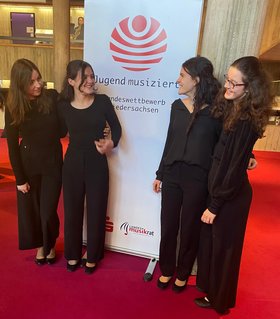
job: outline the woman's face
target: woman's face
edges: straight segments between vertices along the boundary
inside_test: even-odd
[[[36,99],[37,97],[41,95],[42,90],[43,86],[43,82],[39,74],[36,70],[33,70],[32,73],[30,82],[26,92],[27,96],[30,100]]]
[[[194,96],[196,89],[196,85],[198,81],[192,78],[190,74],[182,67],[180,71],[180,73],[179,77],[176,82],[177,82],[179,86],[178,92],[181,96],[182,95]]]
[[[245,85],[243,79],[243,74],[238,69],[234,67],[230,67],[228,71],[227,75],[225,75],[225,81],[224,88],[226,89],[224,95],[225,99],[230,100],[236,101],[244,97],[246,93],[246,90]]]
[[[95,83],[94,74],[91,68],[90,67],[86,67],[85,72],[85,78],[84,82],[80,88],[79,90],[79,87],[82,81],[82,78],[81,69],[78,73],[75,79],[69,79],[69,83],[72,87],[73,86],[75,93],[78,92],[82,93],[84,95],[92,95],[94,92]]]

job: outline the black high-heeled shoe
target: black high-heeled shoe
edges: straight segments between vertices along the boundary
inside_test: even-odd
[[[46,260],[47,264],[52,265],[50,264],[54,264],[56,260],[56,255],[55,250],[56,249],[52,248],[49,253],[46,257]]]
[[[69,262],[67,262],[67,270],[70,272],[74,272],[79,266],[80,262],[78,260],[76,264],[69,264]]]
[[[183,292],[184,291],[186,287],[186,282],[183,286],[179,286],[174,282],[172,289],[174,292],[179,293]]]
[[[55,263],[56,259],[56,256],[50,258],[46,257],[46,260],[47,264],[51,265]]]
[[[40,266],[45,264],[46,262],[46,258],[35,258],[35,263]]]
[[[97,266],[97,264],[94,265],[96,266],[87,266],[85,262],[85,273],[87,274],[91,274],[96,270]]]
[[[157,287],[163,290],[167,288],[169,285],[171,280],[171,276],[170,278],[167,282],[163,282],[159,279],[161,278],[159,276],[157,283]]]

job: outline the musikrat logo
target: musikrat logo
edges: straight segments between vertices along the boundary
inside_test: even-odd
[[[132,18],[131,17],[127,17],[121,21],[114,29],[111,35],[110,48],[114,61],[120,64],[122,68],[132,71],[142,71],[149,70],[154,65],[161,61],[167,49],[167,36],[165,30],[157,20],[152,17],[149,18],[139,15]]]
[[[127,234],[131,233],[139,235],[150,236],[154,236],[154,231],[148,230],[145,228],[139,226],[135,226],[131,225],[127,222],[121,223],[120,230],[124,232],[124,235],[129,235]]]

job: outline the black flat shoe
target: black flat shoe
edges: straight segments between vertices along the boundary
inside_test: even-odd
[[[85,266],[85,273],[87,274],[91,274],[96,270],[97,266],[97,263],[96,265],[92,267],[93,266],[90,267],[85,264],[84,268]]]
[[[40,266],[45,264],[46,263],[46,259],[44,258],[35,258],[35,263]]]
[[[47,256],[46,260],[47,264],[51,265],[55,263],[56,259],[55,255],[54,257],[48,258]]]
[[[176,285],[175,281],[172,287],[172,290],[177,293],[180,293],[184,291],[186,287],[186,283],[182,286],[180,286]]]
[[[78,260],[77,263],[72,265],[67,262],[67,269],[69,272],[73,272],[76,271],[79,266],[79,265],[80,264]]]
[[[159,276],[157,283],[157,287],[163,290],[166,289],[169,285],[171,280],[171,276],[170,279],[166,282],[164,282],[160,281],[160,277]]]
[[[194,301],[196,305],[202,308],[207,308],[211,309],[213,308],[208,300],[204,299],[206,298],[204,297],[200,298],[196,298]]]

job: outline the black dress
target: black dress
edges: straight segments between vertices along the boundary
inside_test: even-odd
[[[64,230],[65,234],[64,238],[65,242],[65,258],[68,260],[80,260],[82,251],[82,237],[84,206],[85,198],[87,209],[87,258],[88,262],[96,263],[103,258],[104,251],[105,231],[105,225],[109,185],[109,173],[107,159],[106,155],[102,155],[97,151],[94,141],[104,138],[104,130],[107,121],[110,127],[114,148],[118,143],[121,136],[121,127],[113,106],[108,96],[101,94],[95,94],[94,102],[87,109],[79,109],[75,108],[68,102],[62,101],[59,107],[59,111],[61,119],[65,126],[64,133],[69,132],[69,145],[65,155],[63,167],[63,186],[64,202],[65,224]]]
[[[208,208],[211,212],[217,215],[214,221],[213,225],[203,224],[198,259],[197,286],[205,292],[215,310],[221,313],[235,306],[237,285],[243,244],[247,220],[252,197],[252,191],[251,186],[248,180],[247,171],[248,163],[251,156],[253,147],[258,137],[257,133],[250,122],[240,120],[234,130],[228,133],[223,132],[217,145],[215,150],[212,167],[209,174],[209,191],[211,196]]]
[[[55,246],[56,240],[59,234],[59,221],[57,213],[57,207],[61,189],[62,149],[60,138],[59,123],[56,105],[58,93],[54,90],[47,90],[46,94],[50,98],[51,110],[49,114],[44,114],[39,111],[39,106],[37,100],[31,101],[31,109],[26,116],[25,121],[18,126],[12,125],[12,119],[8,109],[5,110],[5,127],[7,138],[10,161],[15,175],[17,185],[22,185],[28,182],[30,186],[30,191],[25,194],[17,190],[18,213],[19,249],[29,249],[43,246],[45,255],[49,253],[50,249]]]

